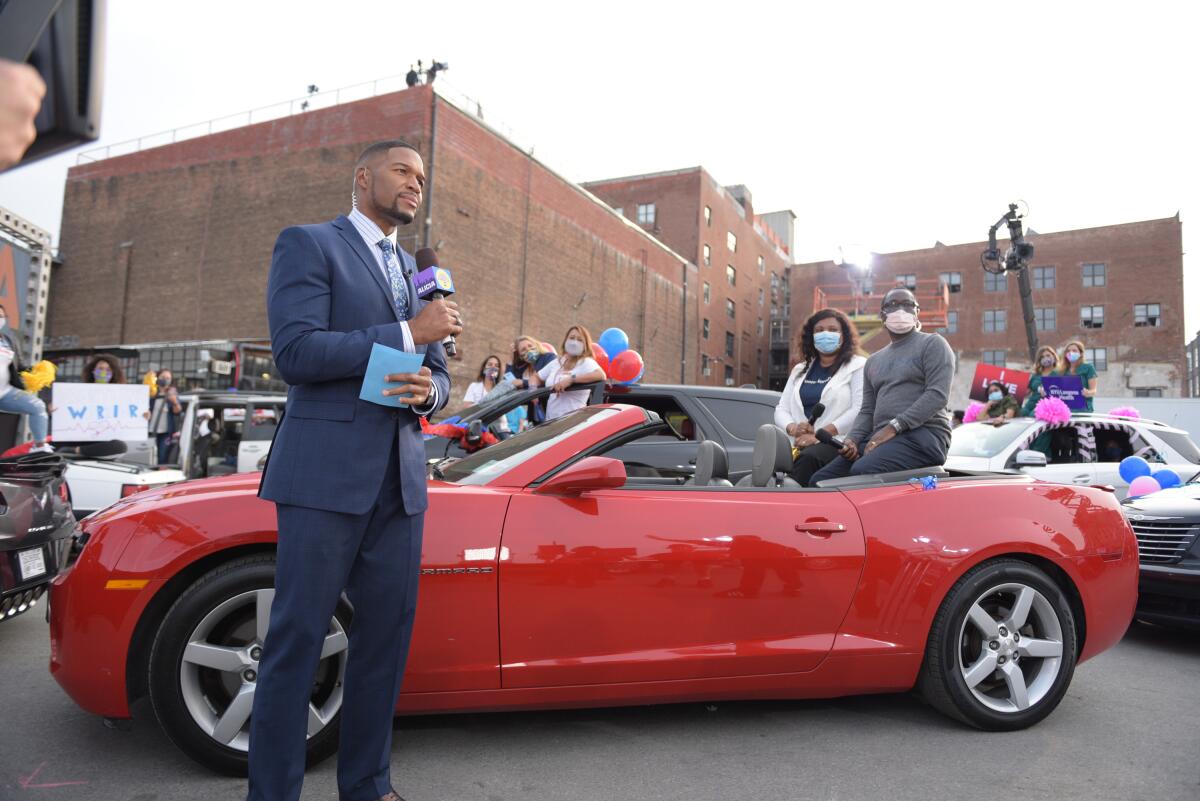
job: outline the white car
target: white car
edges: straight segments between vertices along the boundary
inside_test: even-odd
[[[999,425],[977,422],[961,425],[953,431],[946,468],[983,471],[1022,472],[1051,483],[1087,485],[1113,485],[1119,498],[1125,498],[1129,484],[1119,476],[1119,463],[1126,457],[1136,455],[1146,458],[1154,470],[1172,468],[1184,483],[1200,471],[1200,450],[1185,431],[1153,421],[1090,413],[1073,415],[1067,423],[1048,423],[1032,418],[1013,418]]]
[[[112,505],[120,499],[138,492],[182,481],[186,478],[182,470],[174,469],[159,469],[136,463],[116,459],[82,458],[68,458],[68,466],[65,474],[75,515],[79,519]]]

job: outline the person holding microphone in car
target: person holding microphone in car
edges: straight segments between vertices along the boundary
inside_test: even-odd
[[[849,432],[862,404],[863,368],[867,360],[860,352],[857,329],[847,316],[838,310],[826,308],[813,313],[805,322],[801,330],[800,345],[802,360],[793,368],[775,409],[774,422],[793,439],[796,455],[789,475],[803,487],[815,472],[834,459],[840,452],[836,446],[818,441],[815,429],[822,428],[835,437]]]

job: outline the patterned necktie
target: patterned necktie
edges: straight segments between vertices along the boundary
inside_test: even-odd
[[[379,242],[378,246],[382,249],[384,263],[388,277],[395,305],[401,319],[407,321],[409,314],[409,299],[407,283],[400,267],[392,242],[385,238]]]

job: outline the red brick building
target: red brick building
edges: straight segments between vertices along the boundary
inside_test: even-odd
[[[1103,396],[1180,396],[1185,387],[1182,228],[1179,217],[1028,236],[1036,249],[1030,273],[1039,343],[1059,348],[1069,340],[1082,339],[1099,374],[1098,391]],[[897,283],[919,288],[917,293],[932,297],[945,284],[949,302],[943,332],[960,359],[951,401],[953,409],[965,406],[969,380],[978,361],[1028,370],[1028,352],[1016,275],[992,276],[979,267],[983,242],[876,255],[864,289],[872,293],[875,310],[882,293]],[[818,287],[845,298],[849,281],[844,269],[829,261],[794,265],[790,271],[792,331],[796,331],[812,309]],[[867,338],[867,350],[876,350],[887,342],[882,334]]]
[[[580,322],[596,335],[609,325],[623,328],[646,361],[646,381],[690,382],[698,378],[700,275],[690,255],[680,254],[424,86],[227,131],[71,168],[65,190],[61,256],[48,312],[48,336],[74,338],[82,346],[112,343],[267,337],[265,286],[275,237],[287,225],[324,221],[349,211],[353,162],[366,144],[385,138],[405,138],[422,152],[430,179],[423,219],[400,231],[401,245],[412,251],[426,244],[438,250],[441,264],[453,272],[466,327],[452,371],[457,397],[489,353],[508,358],[514,336],[524,332],[560,347],[567,327]]]
[[[772,308],[778,313],[783,308],[782,283],[790,258],[793,216],[789,210],[756,217],[750,191],[744,186],[721,187],[701,166],[687,169],[590,182],[583,185],[613,208],[698,266],[700,383],[767,386],[769,338]]]

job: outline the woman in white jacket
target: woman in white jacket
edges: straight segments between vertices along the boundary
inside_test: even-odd
[[[790,476],[802,486],[807,486],[812,475],[839,454],[837,447],[817,441],[816,428],[823,428],[833,436],[844,435],[850,430],[862,404],[864,358],[861,354],[857,329],[842,311],[826,308],[813,313],[804,323],[800,337],[801,360],[792,370],[775,411],[774,422],[791,437],[797,450]],[[824,411],[810,422],[811,412],[819,404],[823,405]]]

